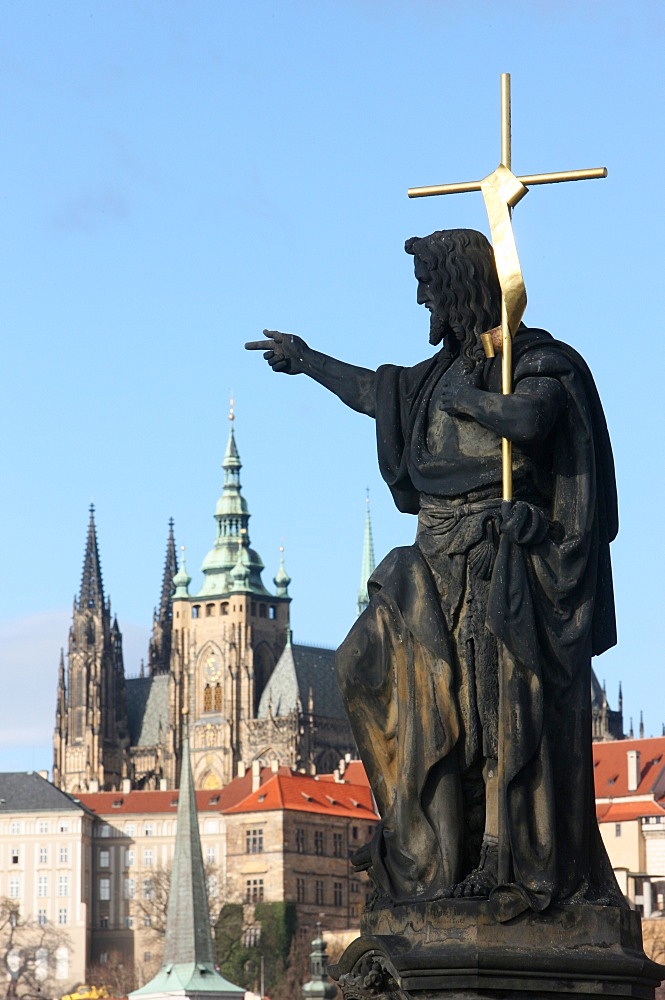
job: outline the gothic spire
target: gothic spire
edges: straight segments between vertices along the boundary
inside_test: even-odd
[[[90,504],[90,515],[79,599],[79,608],[103,609],[104,601],[102,577],[94,516],[94,504]]]
[[[159,609],[159,619],[163,623],[171,619],[171,602],[175,588],[173,583],[173,579],[178,571],[178,563],[174,535],[174,523],[173,518],[170,518],[165,561]]]
[[[74,604],[72,622],[69,632],[67,675],[63,656],[59,668],[59,703],[56,715],[56,729],[54,753],[54,782],[65,791],[110,790],[120,783],[129,741],[121,632],[116,618],[112,617],[110,601],[104,597],[94,511],[91,505],[80,593]]]
[[[212,994],[219,1000],[240,1000],[245,990],[230,983],[216,971],[210,924],[205,874],[200,840],[196,798],[190,762],[186,715],[177,817],[176,836],[168,902],[162,967],[154,978],[140,989],[130,994],[130,998],[169,994],[184,996]]]
[[[168,905],[164,953],[164,962],[215,966],[209,918],[205,873],[199,834],[196,798],[190,760],[188,735],[185,728],[177,817],[176,838]]]
[[[61,648],[58,673],[57,701],[56,708],[56,729],[60,728],[62,722],[65,718],[67,705],[66,698],[66,678],[65,671],[64,650]]]
[[[148,657],[149,671],[150,675],[168,673],[170,666],[172,631],[172,599],[175,593],[176,585],[174,581],[178,571],[178,567],[173,528],[174,523],[172,517],[169,521],[169,528],[159,607],[154,613],[152,635],[149,645]]]
[[[358,616],[366,609],[369,603],[369,599],[367,583],[375,568],[375,560],[371,525],[369,491],[367,489],[366,504],[366,512],[362,559],[360,584],[357,602]]]

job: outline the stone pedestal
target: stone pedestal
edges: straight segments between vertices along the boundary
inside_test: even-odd
[[[450,900],[377,910],[364,915],[361,925],[362,935],[351,944],[329,974],[339,982],[344,1000],[507,1000],[558,1000],[567,995],[582,1000],[595,998],[654,1000],[654,990],[665,976],[665,968],[647,959],[643,951],[639,914],[627,909],[588,905],[551,907],[544,914],[525,913],[503,924],[496,921],[486,901]]]

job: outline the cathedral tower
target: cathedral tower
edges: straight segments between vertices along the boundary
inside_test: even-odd
[[[116,620],[111,618],[110,600],[104,598],[93,506],[91,506],[80,593],[74,601],[72,624],[69,633],[67,671],[62,653],[60,661],[54,742],[54,784],[67,792],[107,790],[118,788],[127,768],[127,749],[129,744],[121,634]]]
[[[271,594],[262,582],[263,561],[251,546],[248,527],[251,515],[241,489],[240,474],[242,466],[235,439],[232,410],[229,436],[222,464],[224,475],[223,489],[215,511],[216,527],[214,545],[202,563],[203,585],[194,596],[188,591],[191,579],[183,568],[177,576],[172,608],[173,631],[171,665],[173,683],[170,716],[177,728],[174,741],[178,758],[182,741],[182,708],[189,710],[191,755],[196,787],[219,787],[231,780],[242,757],[248,721],[255,717],[261,695],[285,645],[289,619],[290,596],[281,576],[275,594]]]

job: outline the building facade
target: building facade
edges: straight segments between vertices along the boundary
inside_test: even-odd
[[[67,993],[76,982],[84,982],[92,935],[89,898],[91,887],[95,817],[86,808],[56,788],[38,772],[0,773],[0,896],[7,925],[0,936],[0,950],[8,948],[4,963],[17,978],[18,993],[40,989],[46,996]],[[34,978],[26,982],[21,978],[24,973]]]
[[[619,884],[628,901],[646,917],[665,912],[665,737],[599,742],[593,746],[596,808],[600,831]]]
[[[348,855],[370,839],[378,820],[366,779],[357,782],[361,773],[350,768],[351,782],[338,774],[313,776],[296,772],[275,763],[268,769],[255,763],[223,788],[196,791],[202,852],[206,869],[211,920],[215,918],[224,903],[243,903],[245,933],[261,935],[253,914],[257,902],[295,902],[299,932],[310,937],[320,919],[332,931],[357,927],[367,892],[366,877],[353,871]],[[82,793],[81,805],[95,817],[89,897],[90,931],[90,962],[97,967],[112,963],[135,968],[143,982],[152,975],[161,958],[166,892],[175,844],[178,790]]]

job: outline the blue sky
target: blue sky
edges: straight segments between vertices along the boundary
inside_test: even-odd
[[[484,177],[499,161],[499,75],[513,74],[513,168],[518,173],[607,165],[607,180],[533,189],[515,211],[515,231],[529,297],[526,320],[577,346],[594,370],[612,434],[620,489],[621,531],[613,550],[620,644],[594,664],[614,703],[621,678],[626,718],[644,713],[647,734],[660,734],[665,712],[661,691],[664,544],[659,515],[664,490],[658,320],[663,256],[663,65],[665,8],[652,2],[352,2],[108,2],[4,2],[0,49],[1,320],[3,329],[0,522],[3,526],[0,631],[4,716],[0,737],[0,770],[49,767],[57,668],[80,578],[89,502],[95,502],[105,584],[124,634],[126,673],[136,675],[159,591],[169,516],[197,588],[200,564],[211,545],[232,390],[252,539],[272,579],[284,543],[296,639],[334,646],[353,621],[360,569],[365,489],[370,487],[376,556],[413,539],[414,519],[397,513],[376,469],[372,424],[305,379],[274,375],[241,345],[267,327],[296,332],[318,348],[369,368],[387,361],[409,364],[428,356],[428,315],[416,306],[412,262],[403,252],[404,238],[458,225],[488,230],[481,195],[408,201],[407,186]]]

